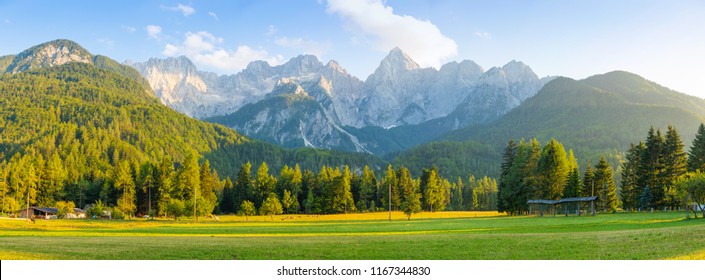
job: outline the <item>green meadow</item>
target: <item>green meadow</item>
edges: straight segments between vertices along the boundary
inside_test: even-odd
[[[22,220],[0,219],[0,259],[265,259],[558,259],[705,259],[705,219],[686,219],[683,212],[600,214],[593,217],[560,216],[530,217],[489,216],[451,218],[445,217],[400,219],[402,213],[395,213],[395,220],[365,219],[364,214],[337,215],[338,220],[312,218],[299,220],[279,217],[252,217],[254,221],[244,221],[240,218],[220,217],[220,221],[208,220],[195,223],[191,221],[143,220],[121,221],[87,220],[37,220],[35,224]]]

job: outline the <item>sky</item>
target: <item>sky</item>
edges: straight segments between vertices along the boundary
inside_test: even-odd
[[[616,70],[629,71],[677,91],[705,98],[705,1],[697,0],[664,1],[638,0],[545,1],[519,0],[358,0],[156,1],[66,1],[0,0],[0,55],[16,54],[34,45],[60,38],[76,41],[94,54],[103,54],[119,61],[144,61],[152,57],[188,56],[201,70],[233,75],[255,60],[264,60],[275,66],[301,54],[314,54],[324,62],[333,59],[352,74],[363,80],[372,73],[392,48],[399,47],[423,67],[437,67],[451,61],[473,60],[486,70],[515,60],[527,63],[540,77],[556,75],[579,79]]]

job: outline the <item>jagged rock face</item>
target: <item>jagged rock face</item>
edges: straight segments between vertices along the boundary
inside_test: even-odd
[[[317,82],[308,81],[303,85],[291,79],[282,79],[265,99],[255,103],[246,105],[236,112],[221,119],[216,120],[252,137],[279,144],[286,147],[308,147],[341,150],[359,152],[369,152],[359,140],[340,126],[337,116],[331,114],[331,108],[326,108],[326,104],[331,104],[329,86],[324,77]],[[310,89],[305,91],[304,87]]]
[[[456,129],[470,124],[483,123],[496,119],[538,92],[548,80],[542,80],[524,63],[513,61],[500,68],[494,67],[487,71],[472,61],[453,62],[443,65],[440,69],[422,68],[400,49],[394,48],[381,62],[377,70],[363,82],[351,75],[334,60],[324,65],[314,56],[304,55],[293,58],[285,64],[273,67],[262,61],[254,61],[239,74],[219,76],[213,73],[201,72],[186,58],[151,59],[147,62],[133,64],[146,78],[162,102],[183,113],[198,118],[226,116],[222,119],[236,119],[233,123],[224,122],[248,135],[287,146],[311,146],[336,149],[364,151],[366,146],[376,144],[368,142],[360,144],[344,127],[364,128],[369,126],[390,127],[420,124],[438,119],[445,130]],[[265,109],[265,104],[278,107]]]
[[[244,105],[259,101],[272,91],[279,80],[284,79],[294,79],[300,81],[315,81],[325,76],[332,83],[340,83],[342,86],[331,86],[331,94],[335,95],[341,93],[343,97],[349,92],[357,88],[356,84],[361,82],[345,72],[336,63],[332,62],[324,66],[315,56],[307,55],[301,55],[282,65],[273,67],[263,61],[256,61],[251,63],[241,72],[235,75],[226,75],[220,76],[214,73],[198,71],[194,65],[185,57],[161,59],[151,59],[146,62],[129,64],[141,72],[149,82],[156,94],[163,103],[187,115],[199,118],[225,115],[236,111]]]
[[[74,42],[67,40],[56,40],[35,46],[22,52],[14,57],[12,63],[4,70],[9,73],[15,73],[49,67],[57,66],[72,62],[92,63],[92,55],[82,47]]]

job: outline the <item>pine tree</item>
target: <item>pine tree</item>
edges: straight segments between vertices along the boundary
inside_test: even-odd
[[[420,182],[420,188],[423,193],[423,200],[427,211],[432,212],[444,210],[445,206],[446,197],[445,192],[438,174],[437,168],[435,166],[430,169],[424,169]]]
[[[580,194],[581,197],[595,196],[595,187],[594,172],[591,165],[590,165],[589,161],[588,161],[586,170],[583,176],[583,185]]]
[[[461,178],[459,177],[458,176],[457,182],[451,185],[451,210],[458,211],[462,211],[463,209],[463,190],[464,186]]]
[[[117,205],[120,210],[124,214],[129,218],[134,212],[136,208],[135,201],[135,184],[131,174],[129,163],[127,161],[118,162],[117,168],[115,172],[114,184],[115,188],[120,192],[120,196],[117,202]]]
[[[384,208],[389,210],[390,206],[389,202],[391,199],[391,209],[394,210],[398,209],[399,199],[397,177],[396,173],[390,164],[388,167],[382,182],[380,189],[380,199]],[[391,190],[391,195],[389,194]]]
[[[688,155],[688,164],[687,162],[688,171],[693,172],[700,171],[705,173],[705,124],[701,123],[697,131],[697,133],[690,148]]]
[[[197,214],[199,197],[201,197],[200,188],[201,183],[200,180],[200,173],[197,158],[195,153],[189,153],[182,164],[181,168],[179,171],[179,183],[185,205],[191,210],[189,214],[193,214],[194,220],[197,220],[198,212]]]
[[[634,209],[638,208],[639,201],[639,197],[644,187],[638,184],[641,175],[639,172],[642,161],[641,157],[645,150],[645,146],[643,142],[639,142],[638,145],[631,144],[626,156],[626,160],[622,164],[621,198],[625,209]]]
[[[172,198],[173,197],[177,197],[174,191],[173,184],[174,172],[174,165],[172,161],[168,157],[163,157],[160,161],[158,168],[157,166],[156,175],[155,188],[157,189],[156,200],[159,211],[158,214],[164,217],[168,216],[167,205]]]
[[[579,192],[582,187],[580,176],[579,167],[575,167],[568,175],[566,180],[563,198],[579,197]]]
[[[359,199],[364,202],[364,204],[367,208],[365,209],[357,209],[360,210],[368,210],[369,209],[374,211],[370,206],[376,199],[375,195],[377,190],[377,180],[373,171],[366,165],[365,166],[359,179],[360,183]]]
[[[222,195],[218,204],[221,213],[235,213],[235,202],[234,198],[235,198],[234,186],[230,178],[231,177],[226,177],[223,183],[223,191]]]
[[[614,183],[612,169],[603,155],[596,166],[595,165],[594,176],[595,192],[598,197],[596,207],[601,208],[605,211],[615,211],[619,205],[619,201],[617,196],[616,187]]]
[[[563,196],[565,184],[569,170],[569,166],[563,145],[554,139],[551,139],[547,145],[543,148],[537,167],[536,174],[538,178],[538,191],[536,195],[538,198],[547,199],[558,199]]]
[[[255,198],[254,202],[256,206],[261,206],[264,200],[270,193],[275,192],[276,181],[274,177],[269,174],[269,169],[265,161],[260,166],[257,171],[254,189],[254,193],[250,194]]]
[[[404,167],[401,167],[398,172],[399,186],[401,190],[401,199],[400,208],[407,216],[408,220],[410,220],[411,215],[417,213],[421,212],[421,203],[420,199],[421,195],[419,192],[418,184],[412,179],[408,169]]]
[[[642,155],[642,161],[640,165],[638,185],[640,186],[649,187],[654,201],[651,203],[657,203],[663,200],[664,194],[663,190],[664,184],[662,180],[663,178],[661,174],[664,173],[663,152],[664,140],[659,129],[655,131],[653,127],[651,127],[647,135],[644,151]],[[655,208],[661,205],[654,204]]]
[[[510,140],[505,148],[502,156],[502,160],[500,172],[500,182],[498,188],[498,212],[506,212],[508,205],[508,197],[511,195],[507,193],[510,191],[509,182],[509,178],[512,167],[515,162],[517,155],[517,146],[514,140]]]
[[[657,204],[661,206],[667,206],[673,208],[677,206],[678,202],[676,193],[675,182],[682,178],[687,171],[687,158],[682,141],[675,127],[669,125],[665,138],[662,157],[664,168],[663,173],[660,174],[660,181],[663,182],[662,189],[663,196],[661,201]]]
[[[200,167],[199,175],[200,183],[199,196],[203,199],[203,203],[197,206],[198,207],[197,211],[203,215],[207,215],[212,214],[217,204],[217,199],[216,190],[221,189],[222,187],[216,171],[211,169],[210,163],[207,159]]]
[[[241,210],[242,202],[246,200],[252,202],[254,199],[254,184],[252,183],[251,172],[251,164],[247,162],[241,165],[237,175],[236,180],[234,186],[234,196],[233,203],[238,207],[233,211],[237,212]]]

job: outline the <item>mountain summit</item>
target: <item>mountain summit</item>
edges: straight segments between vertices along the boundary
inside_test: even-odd
[[[15,56],[11,64],[7,67],[6,72],[15,73],[26,71],[35,70],[40,68],[57,66],[72,62],[92,63],[92,55],[85,49],[78,44],[72,41],[63,39],[59,39],[38,45],[24,51]]]

